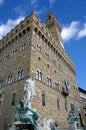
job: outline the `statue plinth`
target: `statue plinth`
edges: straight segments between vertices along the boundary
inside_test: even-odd
[[[14,121],[14,123],[16,130],[22,130],[20,129],[25,130],[34,130],[34,129],[33,125],[29,122],[16,121],[15,123]]]
[[[77,121],[68,121],[68,130],[78,130],[79,122]]]

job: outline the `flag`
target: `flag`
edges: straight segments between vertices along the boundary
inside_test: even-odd
[[[66,88],[66,90],[69,90],[70,88],[70,82],[65,80],[64,79],[64,84]]]

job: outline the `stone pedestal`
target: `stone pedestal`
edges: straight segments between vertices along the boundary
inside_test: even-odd
[[[68,130],[78,130],[79,122],[75,121],[68,121]]]
[[[16,121],[16,123],[15,121],[9,129],[10,130],[34,130],[33,126],[32,126],[29,122],[25,123],[21,121]]]
[[[34,130],[33,126],[29,123],[30,122],[25,123],[21,121],[17,121],[13,124],[16,126],[16,130]]]

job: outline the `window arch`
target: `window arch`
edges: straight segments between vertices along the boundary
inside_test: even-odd
[[[24,71],[25,70],[21,69],[18,71],[17,80],[18,80],[22,79],[24,76]]]
[[[7,84],[11,84],[12,82],[12,77],[14,77],[10,74],[7,79]]]
[[[16,105],[15,104],[16,97],[16,93],[13,93],[12,102],[12,106]]]
[[[40,81],[42,81],[42,72],[40,70],[36,70],[36,79]]]
[[[3,87],[3,79],[1,77],[0,82],[0,88]]]
[[[14,49],[13,51],[13,55],[14,57],[17,53],[17,49]]]
[[[55,83],[55,89],[59,91],[59,84],[56,80]]]
[[[19,32],[19,38],[23,37],[22,36],[21,32],[20,34]]]
[[[27,34],[28,33],[31,31],[29,25],[26,30],[27,30]]]
[[[25,36],[26,32],[25,28],[22,32],[23,36]]]
[[[45,95],[46,94],[42,93],[41,98],[42,102],[42,106],[45,106],[46,105],[45,100]]]
[[[36,46],[37,51],[40,52],[41,52],[41,47],[38,43]]]
[[[57,108],[60,109],[59,100],[57,97]]]
[[[47,85],[49,86],[53,85],[52,84],[50,76],[47,76]]]

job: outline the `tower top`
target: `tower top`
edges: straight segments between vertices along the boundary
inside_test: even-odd
[[[51,25],[51,24],[55,24],[57,27],[60,33],[61,33],[62,30],[58,22],[52,12],[51,12],[47,14],[46,19],[47,19],[46,23],[47,27]]]
[[[54,38],[57,42],[57,44],[59,44],[64,48],[62,40],[62,38],[61,34],[62,30],[58,22],[52,12],[51,11],[48,15],[47,13],[46,20],[46,25],[48,29],[49,29],[52,34]]]

